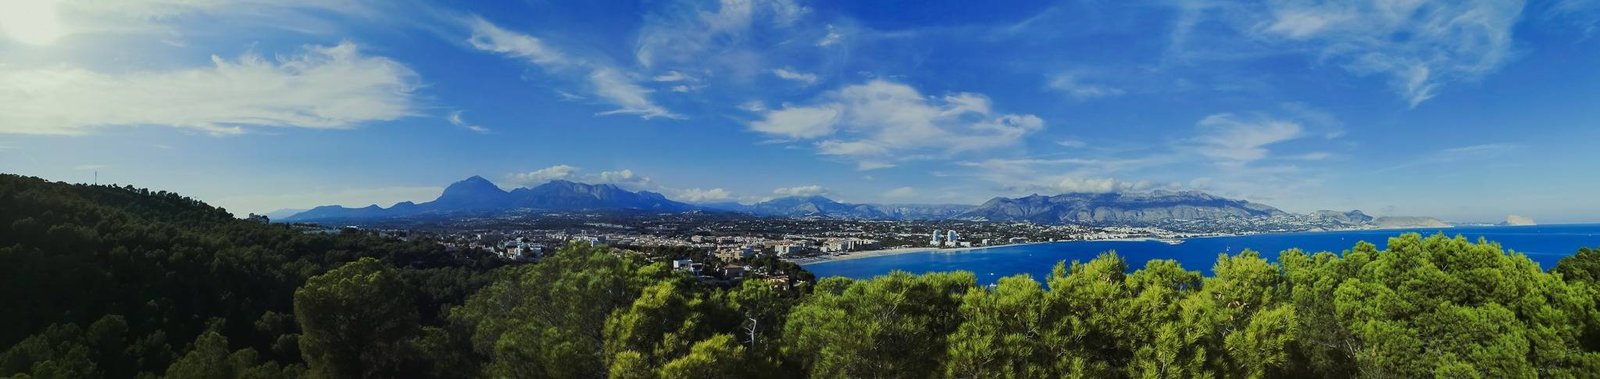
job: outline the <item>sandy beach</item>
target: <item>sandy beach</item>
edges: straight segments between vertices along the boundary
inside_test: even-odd
[[[795,259],[790,261],[802,265],[826,262],[842,261],[885,256],[913,253],[933,252],[942,253],[957,253],[994,248],[1055,243],[1069,241],[1049,241],[1045,242],[1035,242],[1015,244],[975,247],[944,248],[928,247],[915,247],[862,251],[852,252],[842,255],[828,255]]]

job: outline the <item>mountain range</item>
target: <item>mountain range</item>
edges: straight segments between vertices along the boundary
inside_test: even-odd
[[[316,207],[290,216],[283,221],[349,220],[404,217],[422,215],[473,212],[491,212],[524,209],[556,211],[581,211],[626,210],[665,212],[681,212],[699,209],[698,207],[668,199],[662,194],[647,191],[631,192],[610,184],[589,184],[560,180],[551,181],[531,188],[517,188],[508,192],[478,175],[449,185],[435,200],[418,204],[408,201],[395,204],[388,208],[371,205],[360,208],[350,208],[334,205]]]
[[[1016,198],[997,197],[977,206],[954,204],[856,204],[839,202],[822,196],[799,196],[776,198],[752,204],[728,203],[689,204],[672,200],[659,193],[644,191],[633,192],[610,184],[588,184],[562,180],[506,191],[482,177],[475,176],[449,185],[435,200],[422,203],[402,202],[386,208],[375,205],[357,208],[330,205],[313,208],[282,219],[290,222],[388,219],[427,215],[490,213],[523,210],[556,211],[632,211],[672,213],[696,211],[745,213],[758,216],[833,219],[899,220],[936,220],[953,219],[1002,222],[1029,222],[1045,224],[1138,225],[1175,220],[1196,220],[1284,216],[1289,214],[1269,205],[1221,197],[1195,191],[1157,191],[1137,193],[1070,193],[1051,196],[1035,195]],[[1359,211],[1318,211],[1305,216],[1333,223],[1357,225],[1371,224],[1376,219]]]
[[[1024,221],[1047,224],[1077,223],[1099,225],[1146,224],[1169,220],[1214,219],[1236,217],[1268,217],[1288,214],[1274,207],[1242,200],[1233,200],[1193,191],[1158,191],[1143,193],[1071,193],[1052,196],[1034,195],[1018,198],[997,197],[956,217],[959,218],[990,221]]]
[[[821,196],[793,196],[773,199],[753,204],[726,203],[704,204],[709,209],[738,212],[764,216],[827,218],[836,219],[876,219],[899,220],[930,220],[951,218],[971,209],[971,205],[951,204],[857,204],[843,203]]]

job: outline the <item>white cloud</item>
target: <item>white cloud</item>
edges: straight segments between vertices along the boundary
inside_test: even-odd
[[[648,177],[636,174],[632,169],[626,169],[607,171],[591,174],[586,173],[581,168],[565,164],[561,164],[533,171],[520,173],[513,173],[508,175],[512,182],[524,186],[532,186],[555,180],[566,180],[594,184],[613,184],[634,189],[656,189],[671,192],[671,189],[660,188]]]
[[[900,199],[912,198],[918,195],[918,193],[913,187],[900,187],[885,192],[883,195],[885,198]]]
[[[497,53],[511,57],[523,59],[535,64],[547,66],[567,63],[567,59],[557,50],[546,45],[536,37],[503,29],[481,18],[472,18],[468,23],[471,30],[471,36],[466,41],[477,50]]]
[[[1330,153],[1326,152],[1311,152],[1307,153],[1298,155],[1292,157],[1292,159],[1310,161],[1318,161],[1330,159],[1334,157],[1334,155]]]
[[[722,188],[705,189],[697,188],[692,188],[674,191],[672,197],[674,200],[692,203],[701,203],[727,201],[732,200],[734,197],[732,193]]]
[[[1048,85],[1051,89],[1061,92],[1080,100],[1120,96],[1127,92],[1122,89],[1109,86],[1085,82],[1081,73],[1069,72],[1056,75],[1050,81]]]
[[[600,113],[601,115],[618,114],[630,114],[637,115],[645,119],[659,118],[684,119],[684,116],[672,113],[654,103],[648,98],[648,94],[652,91],[639,86],[624,76],[617,70],[608,68],[595,69],[590,75],[589,79],[595,90],[597,95],[610,101],[619,108],[615,110]]]
[[[657,82],[678,82],[692,80],[690,76],[679,71],[673,70],[656,76],[651,79]]]
[[[1377,74],[1389,77],[1390,86],[1413,107],[1437,95],[1440,86],[1454,82],[1475,80],[1496,70],[1511,57],[1513,28],[1522,14],[1523,2],[1498,0],[1424,1],[1365,0],[1332,2],[1300,0],[1272,2],[1262,8],[1246,7],[1237,22],[1253,37],[1271,44],[1303,47],[1319,58],[1332,59],[1355,74]]]
[[[750,100],[739,105],[738,108],[750,112],[762,112],[767,110],[765,103],[759,100]]]
[[[773,189],[773,194],[780,197],[801,196],[818,196],[823,195],[829,192],[827,189],[819,185],[808,185],[804,186],[799,186]]]
[[[792,108],[787,106],[781,109],[765,112],[765,118],[750,123],[751,130],[784,137],[801,139],[816,138],[832,134],[841,112],[836,106],[798,107]],[[752,107],[757,112],[762,112],[765,108],[761,106]]]
[[[511,174],[510,177],[515,183],[522,185],[533,185],[553,180],[570,180],[575,178],[576,174],[580,169],[573,166],[562,164],[541,169],[529,172]]]
[[[8,36],[32,44],[47,45],[57,42],[74,43],[83,41],[68,37],[85,34],[124,37],[135,35],[177,47],[184,47],[186,30],[175,26],[195,19],[213,25],[228,26],[242,24],[261,25],[299,33],[331,35],[335,28],[326,19],[329,15],[350,16],[372,19],[382,18],[392,13],[377,10],[392,5],[385,2],[334,0],[279,1],[246,0],[242,1],[190,0],[14,0],[3,2],[8,5],[16,3],[0,15],[0,38]],[[33,26],[19,30],[14,25],[34,21]]]
[[[0,68],[0,117],[0,133],[84,135],[97,127],[152,125],[195,129],[218,134],[241,133],[244,127],[289,127],[331,129],[351,128],[366,122],[395,120],[415,114],[412,93],[417,85],[417,75],[407,67],[387,58],[363,55],[354,44],[344,43],[334,46],[308,46],[298,55],[280,56],[271,61],[249,53],[234,61],[212,56],[212,67],[154,72],[102,73],[79,68],[61,67],[30,69]]]
[[[1558,25],[1574,27],[1581,31],[1585,37],[1592,36],[1600,27],[1600,0],[1555,0],[1546,2],[1543,14],[1546,19],[1558,21]]]
[[[625,169],[616,171],[603,171],[593,178],[593,181],[599,183],[622,184],[644,187],[648,186],[652,183],[650,178],[637,175],[630,169]]]
[[[818,47],[827,47],[838,43],[842,40],[843,36],[842,34],[838,32],[832,24],[826,26],[827,33],[814,44]]]
[[[545,44],[536,37],[501,28],[481,18],[473,17],[466,22],[472,33],[468,41],[475,49],[521,59],[557,74],[573,70],[587,71],[586,82],[589,92],[618,108],[610,111],[600,112],[599,115],[630,114],[646,119],[659,118],[681,119],[685,116],[673,113],[653,102],[648,95],[653,91],[636,84],[634,79],[620,69],[585,59],[572,58]],[[673,75],[667,74],[664,79],[675,79]],[[683,92],[691,88],[683,85]]]
[[[1245,118],[1229,113],[1209,115],[1196,124],[1201,133],[1193,139],[1194,151],[1220,164],[1229,165],[1241,165],[1268,157],[1270,153],[1267,146],[1305,136],[1299,123],[1262,117]]]
[[[778,77],[784,79],[799,82],[808,85],[815,84],[818,80],[817,75],[795,71],[789,68],[779,68],[772,71],[773,74]]]
[[[862,171],[867,171],[879,169],[890,168],[894,167],[897,165],[889,163],[877,161],[861,161],[857,163],[857,170]]]
[[[1149,184],[1144,182],[1126,182],[1111,178],[1092,178],[1066,177],[1055,183],[1052,189],[1061,193],[1106,193],[1145,190],[1149,188]]]
[[[477,133],[483,134],[491,132],[489,129],[481,126],[468,123],[462,117],[462,111],[453,111],[447,115],[447,120],[453,125],[464,128]]]
[[[1064,147],[1073,148],[1079,148],[1087,146],[1087,143],[1083,141],[1074,139],[1064,139],[1056,142],[1057,144]]]
[[[978,94],[960,93],[937,97],[926,97],[908,85],[881,80],[874,80],[866,83],[848,86],[821,96],[807,106],[786,105],[780,109],[757,112],[762,117],[747,124],[752,130],[776,136],[801,140],[812,140],[819,154],[839,157],[855,161],[862,170],[886,167],[897,161],[1014,146],[1028,134],[1043,129],[1043,120],[1034,115],[994,114],[989,98]]]

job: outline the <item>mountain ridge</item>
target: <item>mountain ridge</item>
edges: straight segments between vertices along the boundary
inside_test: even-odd
[[[378,219],[415,216],[531,210],[548,211],[635,211],[658,212],[723,211],[759,216],[828,219],[883,220],[962,220],[1004,222],[1030,222],[1044,224],[1129,225],[1149,225],[1167,221],[1274,217],[1292,214],[1266,204],[1227,198],[1197,191],[1170,191],[1090,193],[1036,194],[1014,198],[999,196],[978,205],[946,204],[882,204],[841,202],[821,195],[779,197],[751,204],[729,202],[692,204],[673,200],[660,193],[648,191],[630,191],[613,184],[589,184],[564,180],[554,180],[531,187],[519,187],[507,191],[478,175],[448,185],[435,200],[421,203],[406,201],[384,208],[377,205],[355,208],[332,205],[316,207],[281,219],[286,222]],[[1358,210],[1346,211],[1318,210],[1300,216],[1336,224],[1355,225],[1395,224],[1395,219],[1375,218]]]
[[[557,211],[613,210],[626,210],[680,212],[699,209],[689,204],[673,201],[658,193],[646,191],[631,192],[611,184],[588,184],[562,180],[554,180],[532,187],[522,187],[506,191],[478,175],[448,185],[435,200],[423,203],[399,202],[388,208],[371,205],[359,208],[351,208],[335,205],[318,206],[285,218],[289,222],[301,221],[390,218],[434,214],[507,211],[523,209]]]
[[[1036,194],[1018,198],[996,197],[958,216],[964,219],[1007,222],[1024,221],[1048,224],[1076,223],[1095,225],[1146,224],[1175,219],[1213,219],[1233,217],[1268,217],[1288,214],[1274,207],[1242,200],[1228,199],[1196,191],[1158,191],[1142,193],[1067,193],[1051,196]]]

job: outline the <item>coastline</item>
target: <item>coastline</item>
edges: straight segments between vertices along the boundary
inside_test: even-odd
[[[985,249],[1072,242],[1094,242],[1117,241],[1135,242],[1140,241],[1156,241],[1156,238],[1121,238],[1115,239],[1093,240],[1047,241],[988,246],[950,248],[918,247],[860,251],[837,256],[829,255],[796,259],[788,261],[804,266],[808,265],[861,259],[905,254],[934,252],[939,253],[960,253]]]
[[[926,247],[915,247],[860,251],[837,256],[829,255],[788,260],[803,266],[809,265],[915,253],[958,253],[995,248],[1074,242],[1139,242],[1148,241],[1169,243],[1175,239],[1179,244],[1192,239],[1201,239],[1274,234],[1325,233],[1361,231],[1386,231],[1436,229],[1440,232],[1458,227],[1454,225],[1440,227],[1406,227],[1316,230],[1285,232],[1253,233],[1209,235],[1178,238],[1134,237],[1102,239],[1030,242],[1026,243],[975,247],[946,248]],[[1499,225],[1487,225],[1482,227],[1508,227]]]

